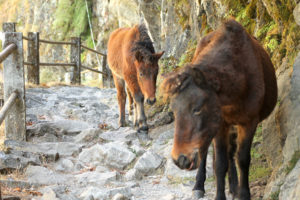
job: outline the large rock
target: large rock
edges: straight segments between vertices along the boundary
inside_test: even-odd
[[[36,165],[40,165],[41,163],[39,156],[29,153],[15,152],[12,154],[5,154],[4,152],[0,152],[0,171],[4,172],[12,169],[15,170],[20,170],[26,167],[30,164]]]
[[[274,170],[267,186],[266,185],[264,199],[269,199],[272,192],[277,191],[282,183],[284,182],[285,175],[282,169],[286,167],[291,159],[295,152],[300,150],[300,124],[298,119],[300,118],[300,52],[295,61],[293,68],[289,68],[288,65],[282,65],[277,71],[278,79],[278,92],[279,96],[277,106],[270,116],[263,122],[263,139],[262,148],[269,164]],[[292,79],[289,78],[292,73]]]
[[[103,146],[103,154],[105,158],[104,161],[105,162],[107,166],[119,169],[123,169],[131,163],[136,157],[136,155],[128,149],[128,147],[119,142],[111,142],[113,143],[108,143],[104,145]]]
[[[62,142],[54,143],[56,142],[50,143],[51,142],[45,143],[40,143],[36,144],[32,143],[19,141],[7,140],[6,142],[5,140],[5,145],[9,148],[14,149],[12,150],[27,152],[39,154],[52,156],[56,156],[57,154],[60,156],[74,156],[78,154],[81,150],[82,146],[78,144],[67,142]]]
[[[113,172],[107,172],[103,173],[95,172],[87,172],[80,174],[76,175],[75,178],[77,179],[78,183],[84,186],[87,185],[94,185],[101,186],[105,184],[107,184],[112,181],[116,181],[118,178],[119,174],[115,171]]]
[[[289,173],[285,180],[283,185],[280,188],[279,200],[292,199],[300,199],[300,161],[299,159],[296,165],[293,170]]]
[[[129,187],[121,187],[110,189],[105,189],[93,187],[89,186],[89,187],[84,189],[84,190],[80,195],[81,198],[84,199],[88,197],[88,198],[96,200],[110,200],[117,194],[121,194],[128,198],[130,198],[132,195],[131,191]]]
[[[95,165],[93,166],[99,165],[104,161],[103,150],[102,146],[98,144],[95,145],[89,148],[85,149],[83,149],[81,153],[79,155],[79,161],[80,161],[84,163],[89,164]]]
[[[297,24],[300,26],[300,3],[298,3],[293,12],[294,18]]]
[[[137,137],[137,132],[131,128],[129,127],[120,127],[118,130],[114,131],[107,131],[101,134],[100,137],[100,138],[105,140],[108,141],[125,141],[125,142],[133,140]]]
[[[161,157],[157,154],[151,151],[148,151],[142,155],[138,160],[134,167],[134,169],[135,169],[143,174],[147,175],[153,172],[158,168],[159,168],[163,161],[162,157]]]
[[[26,175],[28,181],[32,183],[44,185],[59,184],[65,183],[69,181],[73,181],[69,178],[71,178],[71,176],[64,175],[62,174],[58,174],[51,170],[44,167],[38,166],[30,166],[26,169],[25,173],[25,177]]]
[[[90,142],[97,138],[98,138],[99,134],[103,131],[101,129],[97,129],[93,128],[92,129],[88,129],[84,130],[79,134],[76,136],[75,137],[74,141],[77,143],[83,143]]]

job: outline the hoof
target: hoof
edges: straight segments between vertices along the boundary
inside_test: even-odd
[[[204,191],[200,190],[193,190],[192,197],[193,200],[197,200],[204,197]]]
[[[148,132],[148,128],[149,130],[148,126],[142,126],[138,128],[138,132],[143,131],[144,132]]]

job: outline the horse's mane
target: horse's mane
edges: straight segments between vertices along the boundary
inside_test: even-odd
[[[134,43],[132,48],[131,51],[134,52],[140,51],[144,56],[154,54],[155,52],[153,45],[153,43],[150,38],[147,32],[149,32],[144,24],[139,24],[137,28],[139,32],[139,36],[138,40]]]

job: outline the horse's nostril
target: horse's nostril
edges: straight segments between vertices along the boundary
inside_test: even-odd
[[[184,155],[180,155],[178,158],[177,162],[174,164],[177,164],[179,168],[180,167],[182,169],[188,169],[190,167],[191,163],[189,159],[185,156]]]
[[[153,99],[149,98],[145,101],[150,105],[152,105],[156,102],[156,98],[151,98]]]

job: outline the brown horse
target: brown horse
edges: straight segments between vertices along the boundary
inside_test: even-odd
[[[113,75],[115,85],[117,89],[117,94],[120,113],[119,122],[119,126],[125,126],[125,107],[126,101],[125,82],[127,87],[127,92],[129,99],[129,114],[132,115],[133,103],[134,100],[134,125],[138,126],[139,130],[148,130],[148,128],[144,111],[144,97],[146,98],[146,102],[151,105],[155,103],[156,99],[155,97],[156,87],[156,80],[158,73],[158,61],[164,52],[158,53],[156,54],[150,38],[144,25],[136,25],[132,28],[121,28],[114,31],[110,36],[108,43],[108,63]]]
[[[228,20],[217,30],[209,34],[199,42],[191,64],[186,65],[182,71],[173,73],[165,79],[162,85],[163,90],[171,98],[171,106],[175,116],[175,128],[173,149],[171,155],[176,165],[183,169],[196,169],[205,157],[209,146],[212,140],[214,145],[215,171],[217,185],[216,200],[225,199],[225,176],[230,164],[230,140],[229,128],[237,124],[237,153],[236,157],[239,170],[238,190],[237,195],[239,199],[250,199],[250,193],[248,176],[251,157],[250,152],[252,141],[257,125],[271,113],[275,106],[277,99],[277,85],[275,71],[268,55],[255,38],[249,35],[240,24],[233,20]]]

